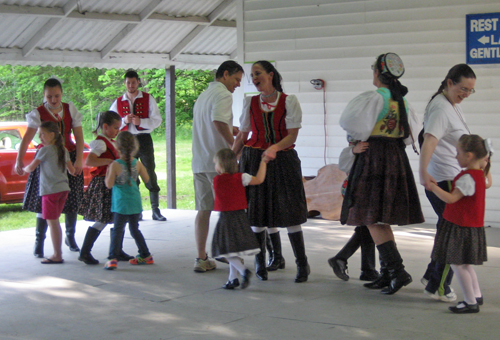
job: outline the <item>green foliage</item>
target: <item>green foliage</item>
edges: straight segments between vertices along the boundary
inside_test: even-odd
[[[49,77],[56,77],[62,81],[63,89],[63,102],[73,102],[83,116],[83,127],[86,137],[95,127],[95,117],[98,112],[108,110],[113,101],[125,92],[124,79],[125,69],[74,68],[45,66],[0,66],[0,121],[25,121],[25,115],[43,103],[43,84]],[[207,88],[209,82],[213,80],[213,72],[190,70],[176,70],[176,127],[184,136],[184,131],[190,130],[192,123],[192,112],[194,104],[199,94]],[[137,71],[140,77],[143,90],[151,94],[157,101],[161,115],[165,119],[165,69],[145,69]],[[158,136],[164,136],[166,127],[163,123],[154,133]]]

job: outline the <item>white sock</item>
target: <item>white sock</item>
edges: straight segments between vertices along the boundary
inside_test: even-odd
[[[229,274],[228,281],[232,281],[237,278],[237,271],[235,267],[230,263],[229,268]]]
[[[295,226],[291,226],[287,227],[287,230],[289,234],[298,232],[302,231],[301,226],[302,225],[297,225]]]
[[[259,233],[265,231],[266,227],[260,227],[252,226],[251,228],[254,233]]]
[[[105,223],[99,222],[95,222],[93,226],[92,224],[92,228],[97,229],[95,230],[101,231],[105,228],[107,224]]]

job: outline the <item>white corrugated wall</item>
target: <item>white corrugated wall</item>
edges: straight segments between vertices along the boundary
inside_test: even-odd
[[[244,42],[239,46],[239,54],[247,62],[261,59],[274,60],[284,80],[285,92],[297,94],[303,110],[303,124],[297,143],[297,150],[301,159],[304,175],[315,175],[318,169],[325,165],[324,155],[326,149],[326,163],[337,163],[340,151],[346,146],[345,133],[338,125],[339,116],[349,100],[361,92],[373,89],[371,65],[378,54],[391,51],[398,53],[405,63],[406,72],[401,81],[410,91],[407,97],[422,118],[426,104],[452,66],[465,61],[465,18],[466,14],[500,12],[500,2],[496,0],[406,0],[244,0],[238,6],[243,23],[238,26]],[[471,132],[492,138],[498,152],[492,163],[493,187],[487,191],[486,225],[500,226],[500,161],[500,114],[500,65],[480,66],[472,65],[477,77],[476,87],[477,93],[461,103]],[[434,222],[436,217],[418,182],[418,156],[408,147],[408,153],[417,181],[425,217],[428,222]],[[314,89],[309,82],[317,77],[326,81],[326,116],[324,112],[323,92]],[[243,99],[240,91],[237,100]]]

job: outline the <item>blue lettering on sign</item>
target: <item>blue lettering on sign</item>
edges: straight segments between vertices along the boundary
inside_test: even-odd
[[[466,50],[467,56],[466,60],[468,64],[495,64],[500,63],[500,13],[486,13],[482,14],[476,14],[466,15],[466,42],[467,46]]]

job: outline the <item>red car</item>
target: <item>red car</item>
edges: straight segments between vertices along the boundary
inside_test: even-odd
[[[15,165],[19,147],[23,137],[27,129],[27,122],[0,122],[0,203],[21,203],[23,200],[28,174],[19,177],[15,170]],[[36,152],[36,147],[38,144],[38,136],[37,134],[28,147],[24,160],[24,164],[27,165],[33,160]],[[83,171],[84,175],[84,181],[85,189],[90,182],[91,178],[90,172],[91,168],[84,165]],[[88,144],[85,144],[84,155],[84,163],[89,153],[89,149]]]

